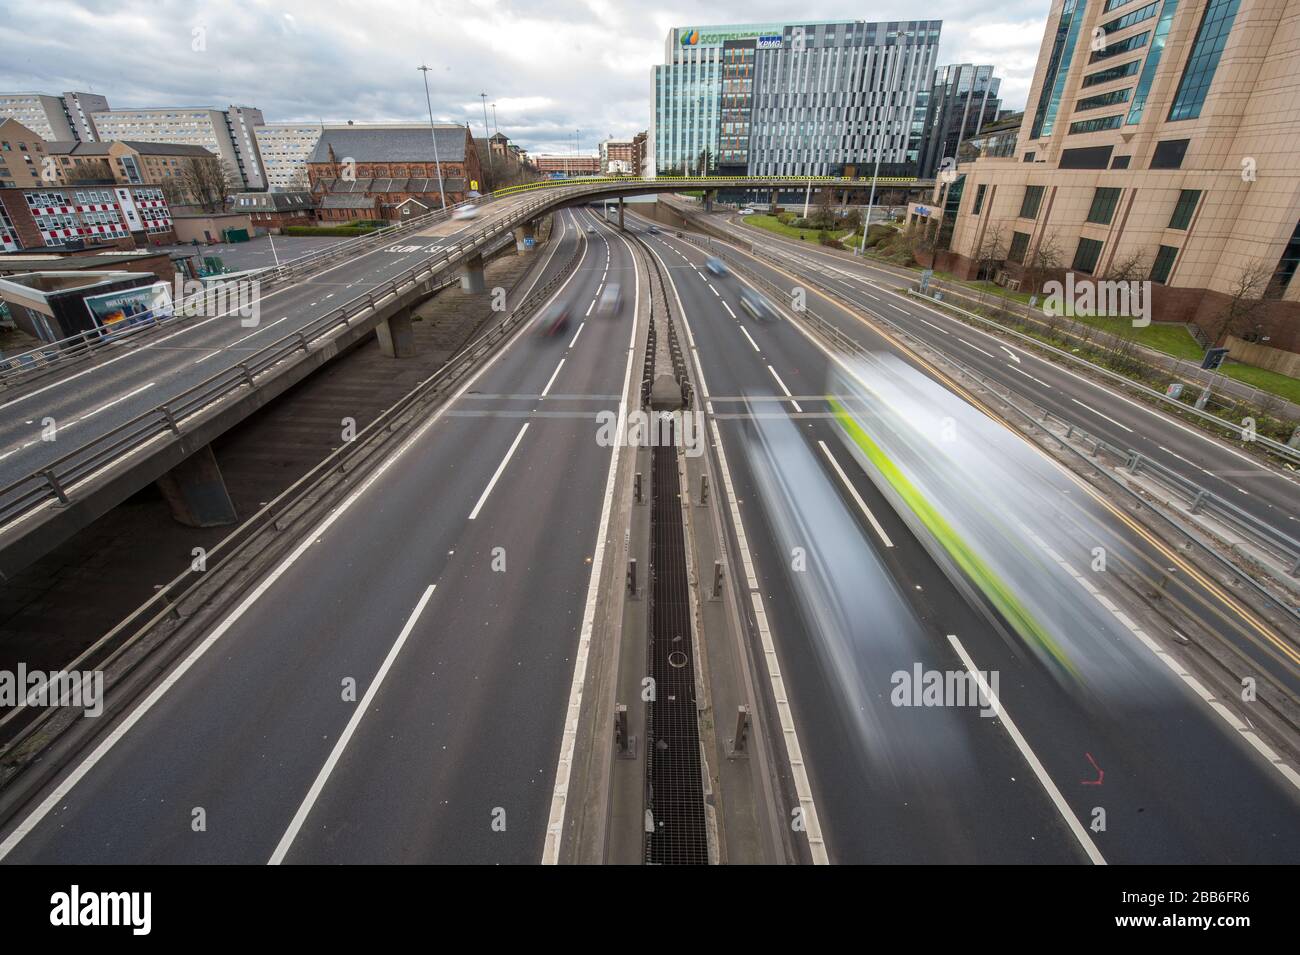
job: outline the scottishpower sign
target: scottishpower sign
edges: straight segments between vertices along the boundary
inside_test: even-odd
[[[782,44],[781,27],[763,27],[758,29],[734,31],[701,30],[697,28],[678,28],[678,44],[683,47],[710,46],[719,46],[728,41],[756,39],[758,48],[779,48]]]

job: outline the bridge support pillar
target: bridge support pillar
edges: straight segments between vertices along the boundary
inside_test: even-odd
[[[618,226],[620,230],[625,230],[624,219],[624,199],[621,195],[618,200]]]
[[[477,293],[485,290],[485,284],[483,270],[483,260],[481,254],[474,254],[465,261],[462,267],[460,283],[463,290]]]
[[[703,207],[705,212],[711,212],[716,198],[716,190],[706,190],[703,199]]]
[[[535,247],[535,221],[531,221],[517,227],[513,231],[517,254],[524,254],[533,251]]]
[[[771,190],[770,203],[770,208],[779,208],[779,190],[775,189]]]
[[[382,355],[392,358],[404,358],[413,356],[416,351],[414,341],[410,307],[402,309],[377,325],[376,335]]]
[[[194,527],[209,527],[236,523],[238,517],[211,447],[206,445],[157,480],[156,484],[170,507],[173,518],[183,525]]]

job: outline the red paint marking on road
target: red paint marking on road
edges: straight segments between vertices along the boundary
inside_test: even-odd
[[[1089,762],[1098,774],[1096,780],[1083,780],[1080,782],[1084,785],[1098,786],[1102,785],[1104,778],[1104,771],[1098,765],[1090,753],[1085,753]]]

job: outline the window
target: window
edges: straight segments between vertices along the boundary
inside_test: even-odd
[[[1099,28],[1104,34],[1109,35],[1141,22],[1155,15],[1160,3],[1154,2],[1103,24]]]
[[[980,184],[977,189],[971,212],[972,215],[979,215],[981,211],[987,187],[986,184]]]
[[[1030,236],[1029,234],[1013,231],[1012,237],[1007,256],[1007,260],[1019,264],[1023,263],[1027,249]]]
[[[1123,113],[1110,116],[1092,119],[1072,123],[1069,128],[1069,134],[1078,134],[1095,132],[1118,128],[1123,122]]]
[[[1136,74],[1142,62],[1140,58],[1127,63],[1095,72],[1085,76],[1080,86],[1087,87],[1103,84],[1114,80],[1124,78]]]
[[[1029,163],[1034,161],[1036,155],[1036,151],[1029,151],[1024,154],[1023,162]]]
[[[1284,248],[1277,267],[1264,294],[1263,298],[1274,299],[1279,299],[1283,297],[1300,263],[1300,223],[1298,223],[1288,243]]]
[[[1209,0],[1201,21],[1168,116],[1169,121],[1198,118],[1205,98],[1210,87],[1239,6],[1239,0]]]
[[[1150,37],[1149,30],[1129,37],[1113,44],[1109,44],[1103,49],[1092,53],[1090,59],[1091,64],[1105,59],[1145,47]]]
[[[1179,249],[1175,247],[1160,245],[1151,270],[1150,281],[1166,285]]]
[[[1095,190],[1086,222],[1104,225],[1110,225],[1122,191],[1120,188],[1100,187]]]
[[[1149,169],[1180,169],[1190,140],[1183,139],[1181,140],[1168,140],[1158,142],[1153,153]]]
[[[1127,120],[1127,126],[1140,124],[1153,80],[1160,61],[1178,4],[1178,0],[1164,0],[1159,20],[1155,28],[1150,50],[1145,60]]]
[[[1073,262],[1072,269],[1077,272],[1092,273],[1096,267],[1104,243],[1093,239],[1081,238]]]
[[[1096,95],[1078,100],[1075,109],[1079,111],[1114,105],[1127,102],[1132,92],[1132,88],[1123,88]]]
[[[1126,156],[1116,156],[1111,160],[1110,169],[1125,169],[1129,168],[1130,156],[1124,155]]]
[[[1031,128],[1030,139],[1036,139],[1050,134],[1054,125],[1055,116],[1061,101],[1072,58],[1082,23],[1086,0],[1064,0],[1061,14],[1058,21],[1040,97]]]
[[[1167,228],[1181,230],[1187,230],[1200,197],[1200,190],[1182,190]]]
[[[1026,190],[1019,213],[1019,217],[1033,219],[1037,217],[1044,191],[1044,187],[1039,185],[1026,186]]]

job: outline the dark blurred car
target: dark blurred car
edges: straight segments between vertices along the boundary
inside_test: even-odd
[[[775,321],[778,317],[776,310],[769,300],[760,294],[749,288],[743,288],[740,293],[740,304],[743,309],[756,319],[762,321]]]
[[[571,308],[568,302],[553,302],[543,313],[538,322],[538,333],[544,336],[552,336],[563,333],[569,324]]]
[[[647,229],[647,233],[651,235],[659,235],[660,231],[657,227],[652,225]]]
[[[713,274],[717,276],[726,276],[729,271],[725,263],[720,258],[714,257],[710,257],[706,262],[706,268]]]

